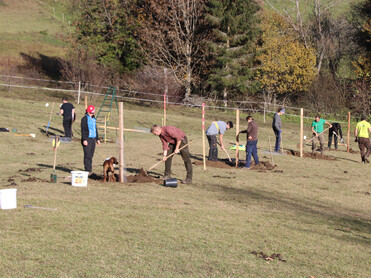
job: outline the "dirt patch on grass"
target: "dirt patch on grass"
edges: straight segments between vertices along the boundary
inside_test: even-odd
[[[21,180],[21,182],[49,182],[49,180],[42,179],[34,177],[29,177],[29,178]]]
[[[274,259],[278,259],[278,260],[283,262],[287,262],[287,261],[283,259],[281,254],[279,254],[273,253],[273,254],[269,256],[262,252],[253,251],[250,253],[266,261],[274,261]]]
[[[338,160],[335,157],[329,156],[322,154],[314,152],[315,153],[309,152],[303,152],[303,157],[307,158],[318,159],[334,161]],[[289,150],[285,152],[287,153],[287,154],[295,156],[300,157],[300,151],[290,150]]]
[[[28,168],[24,170],[20,169],[19,172],[42,172],[43,170],[43,168]]]
[[[364,191],[357,191],[354,193],[364,194],[362,195],[370,196],[371,194],[370,192]]]

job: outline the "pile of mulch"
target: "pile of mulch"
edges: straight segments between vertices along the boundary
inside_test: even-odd
[[[283,259],[281,254],[279,254],[273,253],[273,254],[269,256],[262,252],[253,251],[250,253],[266,261],[274,261],[274,259],[278,259],[278,260],[286,263],[287,261]]]
[[[315,152],[314,153],[310,152],[303,152],[303,157],[315,159],[319,159],[332,161],[336,161],[337,159],[334,157],[322,154]],[[300,157],[300,151],[290,150],[289,150],[285,152],[287,153],[287,154],[295,156]]]
[[[209,167],[217,168],[230,169],[231,167],[235,168],[235,163],[233,162],[229,162],[228,160],[210,161],[206,160],[206,166]],[[272,170],[276,167],[276,165],[272,165],[269,161],[260,161],[259,165],[254,165],[253,161],[250,169],[253,170],[261,171]],[[203,166],[203,161],[194,161],[193,164],[197,166]],[[242,168],[244,167],[244,163],[243,162],[239,162],[238,168]]]

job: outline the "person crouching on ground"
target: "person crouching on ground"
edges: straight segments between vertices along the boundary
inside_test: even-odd
[[[181,148],[189,143],[185,133],[181,130],[173,126],[163,126],[153,125],[151,129],[151,133],[155,135],[159,136],[163,146],[163,157],[162,159],[165,163],[165,170],[163,178],[165,180],[171,178],[171,173],[172,157],[167,158],[167,156],[173,153],[180,153],[184,162],[187,173],[186,179],[181,183],[188,184],[192,183],[192,165],[188,146]]]
[[[255,164],[259,164],[259,160],[257,150],[258,136],[257,138],[258,130],[258,126],[256,122],[254,120],[252,116],[248,116],[246,119],[247,123],[248,121],[248,126],[246,130],[241,131],[240,133],[247,133],[246,154],[246,160],[244,169],[250,169],[251,161],[251,156],[253,156]]]
[[[275,134],[276,139],[274,151],[277,152],[281,151],[280,150],[281,132],[282,132],[281,125],[281,115],[285,114],[285,110],[284,108],[280,108],[276,111],[278,112],[274,114],[273,122],[272,123],[272,127]]]
[[[89,176],[93,175],[92,168],[92,160],[94,155],[96,144],[99,146],[100,144],[98,133],[96,125],[96,120],[94,116],[95,112],[95,108],[93,105],[89,105],[86,110],[86,114],[81,120],[81,137],[82,135],[81,142],[83,147],[84,155],[84,167],[85,171],[89,172]]]
[[[233,127],[233,122],[229,121],[227,123],[223,121],[215,121],[210,125],[206,131],[206,135],[209,143],[209,155],[208,160],[213,161],[218,161],[218,151],[217,144],[218,144],[216,135],[217,136],[219,133],[219,137],[220,145],[221,149],[226,152],[225,147],[223,141],[223,136],[226,130],[228,130]]]
[[[366,120],[366,116],[362,116],[360,122],[358,122],[356,127],[355,132],[356,141],[358,141],[362,162],[362,163],[369,162],[368,158],[371,152],[371,145],[369,137],[369,133],[371,133],[371,125]]]
[[[338,138],[340,138],[340,141],[344,142],[343,141],[341,126],[339,123],[331,123],[332,127],[329,130],[328,145],[328,149],[331,149],[332,139],[333,136],[334,138],[334,145],[336,151],[338,148]]]
[[[314,153],[316,148],[316,140],[317,138],[320,143],[320,149],[322,155],[324,152],[324,138],[323,134],[324,130],[324,126],[325,122],[331,129],[332,125],[330,123],[323,119],[321,119],[319,115],[316,115],[315,119],[312,123],[311,130],[313,132],[313,136],[315,136],[315,137],[312,141],[312,153]]]

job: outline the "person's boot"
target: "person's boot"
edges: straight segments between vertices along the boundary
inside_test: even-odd
[[[193,181],[189,178],[187,178],[181,182],[184,184],[191,184],[192,182]]]

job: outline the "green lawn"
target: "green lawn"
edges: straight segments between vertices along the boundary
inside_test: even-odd
[[[370,199],[371,183],[369,177],[371,164],[361,165],[359,154],[347,154],[342,146],[340,151],[326,152],[339,160],[333,161],[308,159],[289,156],[273,156],[278,172],[270,171],[265,172],[210,168],[205,171],[199,166],[194,166],[194,183],[190,185],[178,185],[177,189],[165,188],[154,183],[138,184],[104,183],[90,179],[86,188],[71,187],[69,182],[64,180],[71,170],[83,170],[83,155],[80,143],[62,144],[58,150],[57,169],[58,183],[48,183],[54,156],[50,140],[39,130],[47,127],[51,106],[45,108],[45,103],[60,102],[60,98],[53,98],[41,93],[29,93],[22,97],[19,92],[0,91],[0,127],[16,128],[18,133],[36,133],[36,138],[14,136],[15,132],[0,133],[0,188],[17,188],[18,208],[13,210],[0,210],[0,277],[312,277],[368,277],[371,270],[369,259],[371,218]],[[125,166],[129,175],[142,167],[147,170],[161,155],[161,141],[154,135],[126,132],[125,137]],[[200,110],[171,106],[168,116],[168,124],[175,125],[184,130],[192,141],[191,150],[193,161],[201,160],[202,152]],[[160,109],[124,103],[124,119],[126,128],[149,127],[155,123],[160,123],[163,115]],[[264,161],[269,160],[268,134],[273,139],[270,122],[263,124],[261,115],[256,114],[259,130],[259,158]],[[97,148],[93,165],[95,173],[101,174],[101,166],[105,157],[117,155],[117,146],[113,143],[106,143]],[[284,148],[296,149],[299,128],[297,124],[284,122]],[[236,121],[234,113],[206,110],[207,125],[217,119]],[[179,179],[185,178],[185,169],[180,156],[173,159],[173,176]],[[270,254],[279,252],[285,261],[265,261],[253,255],[253,251]],[[50,131],[63,130],[61,119],[54,112]],[[225,141],[228,146],[234,144],[235,129],[226,132]],[[56,208],[56,211],[28,209],[23,205]],[[153,177],[162,174],[164,165],[162,164],[150,172]],[[83,114],[83,105],[75,104],[79,120]],[[73,129],[76,137],[80,134],[78,120]],[[39,167],[41,172],[19,171]],[[245,127],[244,112],[241,116],[241,129]],[[9,178],[13,179],[17,186],[9,186]],[[116,133],[110,132],[109,137],[115,141]],[[304,133],[310,137],[309,126]],[[25,181],[37,177],[37,182]]]
[[[29,54],[36,52],[49,56],[57,56],[62,57],[65,51],[63,43],[61,41],[61,35],[69,32],[69,26],[68,21],[73,22],[67,15],[62,17],[62,3],[50,0],[46,1],[28,0],[2,0],[0,7],[0,67],[2,62],[9,61],[13,63],[18,64],[22,62],[20,55],[21,52]],[[7,68],[3,65],[5,72]]]

